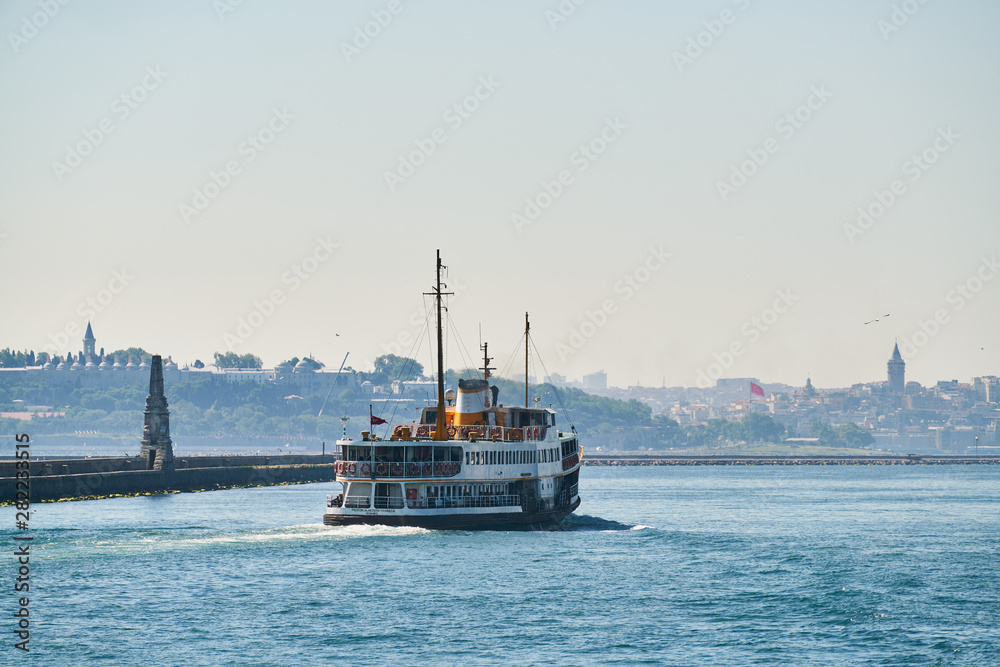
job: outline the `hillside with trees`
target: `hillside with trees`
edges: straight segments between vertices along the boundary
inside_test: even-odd
[[[400,423],[413,419],[413,407],[427,403],[426,392],[418,400],[396,405],[389,388],[394,380],[424,380],[424,367],[413,359],[385,354],[376,359],[371,370],[358,373],[358,382],[368,381],[382,393],[367,394],[349,386],[314,392],[293,382],[280,384],[247,380],[234,382],[219,374],[193,373],[167,385],[173,435],[254,436],[288,436],[334,440],[342,434],[341,415],[351,416],[352,433],[367,427],[369,404],[376,403],[376,413]],[[626,401],[590,394],[579,389],[540,384],[527,388],[531,404],[555,409],[559,429],[577,428],[585,445],[619,449],[656,449],[724,448],[739,443],[765,442],[778,443],[793,435],[768,415],[748,414],[741,421],[712,420],[703,425],[683,426],[666,415],[653,415],[649,406],[637,400]],[[65,414],[26,421],[14,419],[0,419],[0,431],[8,433],[25,429],[35,433],[66,434],[83,431],[112,435],[126,435],[140,432],[147,386],[145,377],[136,377],[136,382],[124,386],[97,388],[25,380],[0,384],[0,410],[11,413],[41,409]],[[852,424],[835,427],[817,422],[810,433],[823,445],[838,447],[867,447],[873,443],[871,434]],[[255,354],[214,353],[215,364],[223,368],[261,368],[262,362]],[[507,405],[524,404],[524,384],[500,378],[490,378],[500,389],[499,403]],[[474,369],[446,371],[447,386],[454,388],[459,378],[479,376]],[[148,356],[143,349],[133,348],[116,352],[126,356]],[[15,364],[27,358],[8,350],[6,359]],[[326,368],[321,361],[305,358],[312,369]],[[293,366],[302,360],[295,356],[286,362]]]

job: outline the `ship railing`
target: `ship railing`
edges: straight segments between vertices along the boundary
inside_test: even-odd
[[[461,472],[462,466],[461,462],[390,462],[376,461],[373,467],[369,461],[345,461],[335,464],[335,473],[350,476],[371,477],[374,468],[375,477],[424,478],[440,478],[453,477]]]
[[[437,509],[491,507],[506,507],[521,506],[521,496],[513,495],[511,496],[470,496],[411,499],[406,501],[407,507],[411,509]]]
[[[366,509],[370,508],[371,502],[370,496],[347,496],[344,500],[344,508],[361,509]]]
[[[376,509],[401,509],[404,505],[402,496],[392,496],[376,495],[374,498],[374,505]]]
[[[332,508],[333,507],[342,507],[343,505],[344,499],[342,495],[336,495],[338,496],[331,495],[327,495],[327,506]]]
[[[578,495],[578,484],[574,484],[569,487],[569,491],[568,493],[570,500]]]
[[[515,442],[544,440],[549,427],[543,426],[519,427],[512,427],[481,425],[448,425],[445,437],[438,439],[435,427],[430,425],[422,424],[415,426],[396,426],[390,440],[391,442],[420,441],[431,440],[492,441]],[[409,436],[403,436],[408,432]]]
[[[563,459],[562,464],[562,469],[567,470],[573,467],[578,464],[580,460],[580,456],[578,452],[574,452],[568,456]]]

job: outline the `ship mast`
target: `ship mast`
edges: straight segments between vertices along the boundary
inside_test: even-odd
[[[489,367],[489,364],[492,360],[492,358],[488,356],[488,342],[481,345],[481,350],[483,351],[484,357],[483,375],[484,379],[488,381],[491,376],[491,371],[496,369],[493,367]]]
[[[446,438],[445,432],[446,426],[444,388],[444,367],[442,312],[442,297],[453,293],[442,292],[442,287],[448,287],[442,284],[441,277],[443,268],[440,255],[440,251],[438,248],[436,266],[436,283],[431,293],[426,294],[435,296],[437,317],[437,364],[438,368],[437,387],[437,411],[435,440],[442,440]]]
[[[528,376],[529,368],[529,336],[530,326],[528,316],[528,311],[525,314],[525,408],[529,407],[529,374]]]

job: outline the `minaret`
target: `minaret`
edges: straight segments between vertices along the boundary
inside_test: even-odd
[[[173,468],[173,453],[169,430],[169,417],[168,404],[164,394],[164,386],[161,357],[155,354],[152,358],[149,395],[146,400],[146,409],[144,413],[143,436],[139,455],[145,464],[146,470],[169,470]]]
[[[902,358],[897,343],[894,348],[892,356],[887,365],[888,373],[888,383],[890,391],[902,394],[905,389],[905,363]]]
[[[90,322],[88,321],[86,332],[83,341],[84,347],[83,352],[85,359],[88,358],[92,359],[96,355],[95,350],[95,346],[96,340],[94,336]]]

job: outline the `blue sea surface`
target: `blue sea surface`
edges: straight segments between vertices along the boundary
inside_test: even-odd
[[[0,578],[6,580],[0,615],[0,665],[251,665],[416,664],[633,665],[999,665],[1000,654],[1000,466],[584,467],[580,483],[583,504],[561,532],[446,532],[384,527],[323,527],[325,495],[340,489],[334,483],[33,505],[31,528],[30,654],[14,649],[16,558],[0,558]],[[15,509],[2,508],[0,524],[5,553],[14,554]]]

